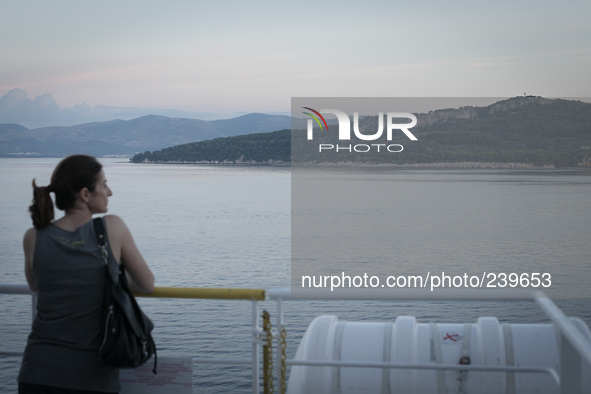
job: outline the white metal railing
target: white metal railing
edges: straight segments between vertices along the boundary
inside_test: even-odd
[[[251,366],[252,370],[252,392],[256,394],[260,393],[259,384],[260,370],[259,372],[260,354],[259,348],[262,346],[266,333],[261,328],[258,323],[258,317],[259,313],[258,302],[265,300],[265,291],[261,289],[242,289],[234,288],[230,289],[210,288],[178,288],[156,287],[153,293],[137,295],[143,297],[166,298],[216,299],[233,300],[249,300],[252,305],[252,343],[251,358],[210,358],[192,357],[193,363],[208,364],[237,365],[242,365]],[[15,284],[0,284],[0,294],[28,295],[33,297],[32,314],[35,315],[36,303],[36,295],[32,293],[27,285]],[[0,356],[22,356],[23,352],[13,352],[0,349]]]
[[[469,301],[512,301],[516,299],[529,299],[535,302],[554,324],[560,335],[560,373],[550,368],[530,366],[492,366],[437,364],[389,363],[287,360],[286,365],[292,365],[351,367],[443,370],[473,370],[495,372],[543,373],[552,376],[559,388],[561,394],[583,394],[582,376],[591,372],[582,370],[583,361],[591,366],[591,342],[576,326],[543,292],[526,290],[511,290],[502,292],[502,298],[497,291],[442,289],[437,293],[437,300]],[[305,298],[294,297],[290,289],[272,289],[268,291],[253,289],[198,289],[176,288],[158,288],[148,297],[172,298],[250,299],[252,303],[252,352],[251,359],[192,358],[194,363],[250,365],[252,369],[252,393],[260,393],[259,381],[260,348],[263,344],[266,334],[259,325],[259,310],[258,303],[266,298],[275,301],[277,305],[276,326],[273,331],[273,336],[276,343],[276,359],[279,363],[283,356],[280,332],[286,325],[283,316],[283,302],[288,301],[303,301],[312,299],[343,300],[425,299],[425,291],[408,289],[388,291],[388,297],[383,297],[383,292],[377,297],[375,291],[358,289],[349,296],[327,297],[325,292],[307,293]],[[31,295],[28,285],[0,284],[0,294]],[[275,380],[281,388],[281,368],[276,365],[274,369],[276,374]],[[20,356],[21,352],[8,352],[0,350],[0,355],[11,356]],[[261,292],[254,296],[250,291]]]
[[[498,372],[540,373],[549,374],[559,387],[561,394],[584,394],[582,374],[591,374],[591,370],[582,372],[582,366],[584,361],[591,366],[591,342],[561,310],[541,291],[525,289],[511,289],[503,291],[499,291],[472,289],[467,290],[457,289],[440,289],[436,296],[436,300],[463,301],[498,301],[533,300],[554,324],[560,334],[560,373],[551,368],[531,366],[493,366],[402,363],[370,362],[316,361],[288,360],[287,365],[383,368],[441,370],[472,370]],[[358,289],[338,297],[327,295],[326,291],[320,290],[316,292],[306,290],[305,297],[294,297],[290,289],[272,289],[267,291],[268,298],[277,302],[277,331],[285,326],[283,315],[283,302],[290,300],[358,300],[409,299],[416,300],[434,298],[433,294],[420,289],[406,289],[402,290],[390,289],[387,294],[369,289]],[[277,342],[277,360],[281,359],[280,346]],[[280,379],[280,371],[276,371],[276,380]]]

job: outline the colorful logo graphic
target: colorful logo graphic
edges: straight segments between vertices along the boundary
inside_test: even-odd
[[[309,107],[301,107],[303,108],[313,112],[315,114],[312,114],[308,112],[302,112],[307,115],[308,115],[314,119],[320,127],[322,131],[323,130],[322,123],[320,123],[320,119],[322,120],[328,131],[328,127],[326,122],[323,116],[317,111]],[[316,114],[317,116],[313,115]],[[320,118],[319,120],[318,117]]]
[[[417,117],[411,113],[391,112],[384,113],[380,111],[377,116],[377,131],[373,132],[363,132],[360,127],[360,117],[358,112],[354,112],[352,123],[348,114],[340,110],[334,109],[322,109],[319,111],[309,107],[301,107],[311,112],[302,112],[312,118],[307,120],[307,140],[310,141],[314,139],[314,135],[313,120],[317,123],[321,130],[328,129],[327,123],[322,114],[331,114],[337,118],[338,126],[338,138],[339,142],[356,141],[367,141],[372,143],[350,144],[341,145],[332,143],[321,143],[318,147],[318,152],[329,151],[331,150],[336,152],[345,151],[350,153],[355,152],[361,153],[373,151],[379,152],[386,151],[394,153],[400,152],[404,149],[402,145],[398,144],[390,144],[386,141],[392,141],[394,133],[397,131],[404,133],[411,141],[418,141],[409,129],[417,125]],[[410,122],[397,123],[403,120],[410,120]],[[380,139],[385,143],[380,143]]]

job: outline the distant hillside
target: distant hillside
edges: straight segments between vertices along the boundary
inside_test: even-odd
[[[457,109],[443,109],[417,115],[418,123],[413,130],[419,141],[410,142],[402,133],[391,143],[401,143],[405,150],[399,154],[381,155],[363,153],[348,155],[324,153],[320,157],[313,148],[308,157],[297,157],[302,161],[325,161],[332,162],[341,161],[389,163],[403,165],[416,165],[428,163],[518,163],[539,166],[572,167],[591,161],[591,104],[578,101],[540,98],[528,96],[503,100],[486,107],[464,107]],[[292,144],[305,144],[304,131],[296,131],[294,136],[288,129],[266,135],[255,135],[215,139],[211,141],[192,143],[153,152],[145,152],[132,158],[133,162],[256,162],[261,163],[290,161]],[[329,126],[330,131],[314,143],[338,144],[336,126]],[[368,117],[360,121],[360,128],[366,130],[377,130],[377,117]]]
[[[591,104],[573,100],[551,99],[528,96],[503,100],[486,107],[465,107],[458,110],[446,110],[434,111],[419,117],[419,125],[416,129],[420,144],[405,144],[404,156],[397,158],[408,163],[435,162],[477,162],[524,163],[538,165],[552,165],[556,167],[575,167],[591,155]]]
[[[130,161],[138,163],[147,162],[153,162],[160,163],[164,162],[183,163],[189,162],[196,163],[258,163],[277,164],[290,162],[290,154],[291,134],[289,129],[266,133],[261,133],[222,138],[218,138],[208,141],[185,144],[153,152],[147,152],[135,155]]]
[[[269,115],[256,113],[225,120],[205,121],[196,119],[170,118],[162,116],[150,115],[127,121],[119,120],[90,123],[67,127],[50,127],[30,129],[14,124],[0,124],[0,156],[62,156],[74,153],[85,153],[98,156],[109,155],[131,155],[148,150],[160,149],[184,143],[252,133],[268,132],[290,127],[290,117],[286,116]]]

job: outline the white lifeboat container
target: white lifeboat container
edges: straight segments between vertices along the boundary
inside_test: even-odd
[[[378,363],[382,362],[426,365],[447,364],[453,365],[539,367],[550,368],[560,373],[559,338],[553,324],[500,324],[495,317],[481,317],[473,324],[432,324],[418,323],[412,316],[400,316],[393,322],[380,323],[339,321],[336,316],[319,316],[310,324],[299,346],[295,357],[295,361],[326,361]],[[482,394],[495,393],[559,393],[560,389],[552,374],[529,372],[515,372],[412,369],[319,366],[300,366],[294,365],[291,370],[288,387],[288,394],[308,393],[401,393],[408,394],[477,393]],[[573,320],[587,337],[591,339],[591,333],[586,325],[578,319]],[[585,376],[584,392],[591,392],[590,376]]]

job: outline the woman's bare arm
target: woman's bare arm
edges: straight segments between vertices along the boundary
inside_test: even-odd
[[[105,219],[107,230],[107,237],[112,251],[116,260],[125,267],[128,276],[129,284],[132,290],[141,293],[151,293],[154,289],[154,276],[136,245],[131,233],[122,219],[114,215],[106,215]]]
[[[23,246],[25,261],[25,276],[29,287],[34,293],[36,290],[35,283],[33,275],[33,260],[35,245],[36,235],[36,231],[34,228],[30,228],[30,229],[26,231],[23,240]]]

